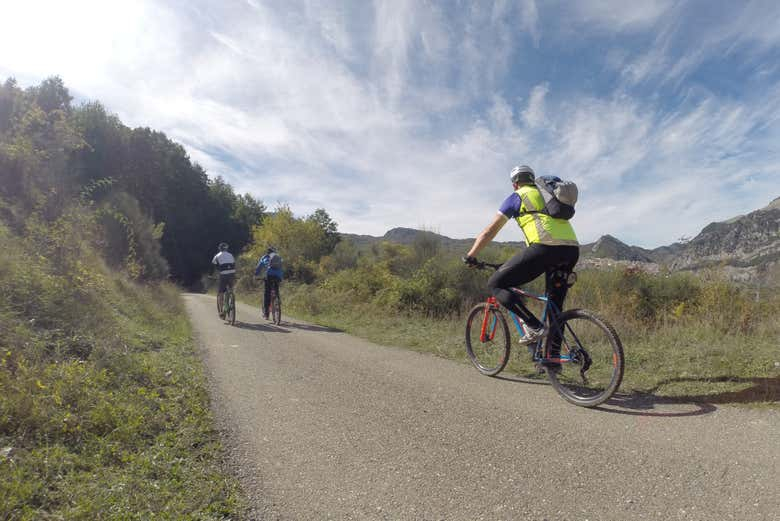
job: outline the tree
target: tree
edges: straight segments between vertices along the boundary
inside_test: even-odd
[[[417,264],[420,266],[424,264],[430,259],[438,255],[441,249],[441,241],[440,236],[430,231],[423,230],[417,233],[413,239],[412,246],[416,259]]]
[[[322,229],[325,234],[326,240],[324,246],[324,250],[323,255],[330,254],[333,250],[340,239],[340,236],[337,230],[337,223],[333,221],[325,209],[321,208],[317,208],[314,213],[307,217],[307,220],[316,224]]]
[[[251,232],[253,227],[261,224],[266,213],[266,208],[262,201],[247,193],[247,194],[237,196],[234,205],[233,216],[233,220],[244,230],[243,234],[247,242],[251,239]]]
[[[357,266],[359,255],[359,253],[354,243],[350,240],[340,240],[338,244],[335,247],[331,255],[333,259],[335,270],[341,270],[353,268]]]
[[[328,251],[329,238],[324,228],[316,221],[308,217],[304,219],[296,218],[288,206],[282,205],[273,213],[266,216],[260,226],[255,226],[253,233],[253,244],[249,251],[250,257],[257,259],[263,255],[269,245],[273,245],[284,259],[285,271],[288,276],[310,283],[314,278],[318,262]]]
[[[56,76],[45,79],[39,86],[28,89],[34,96],[38,106],[45,112],[48,113],[56,110],[60,110],[70,114],[72,97],[60,77]]]
[[[37,208],[47,220],[54,220],[62,211],[66,201],[76,193],[78,188],[71,183],[69,161],[72,153],[84,145],[83,139],[68,117],[70,98],[61,81],[57,78],[45,81],[41,86],[21,91],[13,81],[5,81],[0,98],[0,115],[5,118],[0,124],[4,130],[0,135],[0,195],[4,195],[25,215]],[[39,100],[45,105],[46,110],[39,104]]]

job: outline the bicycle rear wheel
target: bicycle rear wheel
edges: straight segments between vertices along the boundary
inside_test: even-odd
[[[621,342],[613,327],[604,319],[586,310],[574,309],[562,313],[558,319],[558,325],[552,327],[550,342],[554,341],[553,329],[561,335],[560,350],[560,369],[547,368],[548,376],[554,389],[569,402],[579,406],[592,407],[602,404],[614,394],[621,383],[624,371],[624,355]]]
[[[279,296],[275,293],[272,297],[271,308],[271,313],[273,322],[277,325],[281,325],[281,301]]]
[[[475,306],[468,315],[465,334],[467,354],[474,365],[481,373],[490,376],[494,376],[500,373],[505,367],[509,359],[510,351],[510,337],[508,325],[504,316],[499,309],[488,304],[484,303]],[[485,326],[483,335],[483,325]]]
[[[228,304],[226,318],[231,325],[235,325],[236,316],[236,312],[235,297],[232,291],[226,294]]]

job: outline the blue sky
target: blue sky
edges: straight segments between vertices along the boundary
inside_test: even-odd
[[[211,2],[193,0],[73,1],[3,0],[0,9],[0,78],[13,76],[25,86],[57,73],[79,99],[99,99],[128,125],[154,127],[184,145],[193,160],[274,208],[281,201],[302,215],[324,206],[344,232],[380,235],[393,226],[424,227],[452,237],[472,237],[479,233],[511,190],[507,176],[514,164],[531,164],[539,174],[555,174],[578,182],[581,199],[573,222],[582,243],[608,233],[632,244],[653,248],[697,233],[704,225],[763,207],[780,194],[780,1],[538,1],[306,0],[298,1],[226,0]],[[510,222],[497,239],[520,240],[520,230]]]

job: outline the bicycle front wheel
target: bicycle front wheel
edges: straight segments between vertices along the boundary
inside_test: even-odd
[[[272,299],[271,305],[272,309],[272,318],[273,322],[277,325],[281,325],[281,301],[278,295],[279,294],[275,294]]]
[[[607,401],[617,390],[622,380],[624,369],[624,355],[621,342],[614,328],[604,319],[586,310],[580,309],[573,309],[560,314],[557,326],[553,326],[550,333],[550,359],[560,358],[560,369],[548,368],[547,372],[552,385],[561,396],[571,403],[586,407],[594,407]],[[556,345],[560,345],[560,353],[553,349]]]
[[[503,313],[498,309],[488,304],[477,304],[470,312],[467,319],[465,335],[467,354],[474,365],[483,375],[494,376],[500,373],[505,367],[509,359],[510,351],[510,338],[509,329]]]

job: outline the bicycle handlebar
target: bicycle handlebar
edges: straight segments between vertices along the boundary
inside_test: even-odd
[[[478,269],[483,269],[492,268],[497,271],[503,264],[496,264],[480,261],[475,258],[471,262],[467,257],[463,257],[463,261],[469,266],[474,267]]]

